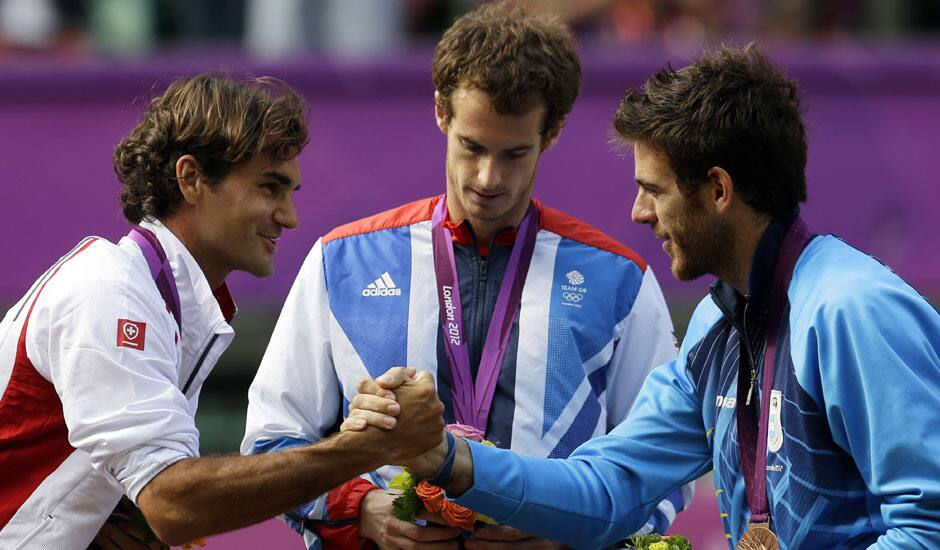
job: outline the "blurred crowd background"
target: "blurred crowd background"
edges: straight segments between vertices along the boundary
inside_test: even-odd
[[[0,55],[49,53],[76,59],[97,55],[128,57],[139,56],[158,49],[219,47],[243,49],[249,55],[267,59],[314,51],[349,57],[370,56],[434,42],[455,17],[480,4],[482,0],[0,0]],[[733,35],[738,39],[835,41],[859,39],[896,40],[931,36],[940,31],[940,3],[935,0],[523,0],[534,7],[558,13],[576,29],[583,42],[606,44],[660,44],[667,48],[685,50]]]
[[[111,167],[111,149],[135,124],[150,97],[161,92],[172,78],[211,69],[278,76],[297,88],[310,102],[311,142],[300,158],[305,184],[296,197],[301,229],[284,234],[276,257],[277,275],[262,281],[236,273],[229,281],[240,311],[234,322],[237,337],[202,389],[198,419],[204,453],[236,451],[243,433],[248,387],[295,274],[314,240],[335,226],[444,189],[444,139],[434,124],[430,72],[433,45],[454,18],[481,3],[477,0],[0,0],[0,312],[12,305],[39,274],[84,235],[97,234],[116,241],[128,231],[117,202],[119,186]],[[669,262],[648,230],[627,219],[635,191],[631,153],[614,151],[610,144],[611,117],[627,88],[637,86],[667,62],[680,67],[715,43],[757,41],[796,78],[804,94],[809,135],[809,202],[803,214],[814,231],[835,233],[885,262],[936,303],[940,295],[940,185],[940,0],[526,0],[536,8],[556,12],[572,24],[582,49],[584,76],[582,92],[557,147],[543,156],[535,196],[593,223],[640,252],[659,276],[680,337],[709,280],[680,285],[669,273]],[[698,536],[696,548],[726,548],[707,478],[700,487],[694,515],[680,516],[679,529]],[[253,547],[252,539],[239,534],[219,547]],[[264,546],[279,547],[271,538],[287,530],[269,526]]]

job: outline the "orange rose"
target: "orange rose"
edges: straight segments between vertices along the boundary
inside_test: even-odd
[[[441,514],[446,523],[451,526],[461,528],[469,531],[473,530],[475,518],[475,513],[468,508],[447,500],[444,500]]]
[[[424,503],[426,509],[432,513],[438,513],[446,501],[443,489],[431,484],[422,479],[415,488],[416,494]]]

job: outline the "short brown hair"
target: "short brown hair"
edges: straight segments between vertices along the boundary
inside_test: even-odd
[[[176,161],[183,155],[190,154],[198,161],[202,174],[211,185],[217,185],[239,163],[246,162],[259,153],[266,153],[273,158],[288,160],[297,156],[308,141],[306,104],[300,96],[282,81],[270,77],[236,78],[226,74],[210,72],[174,81],[163,94],[151,100],[147,112],[127,137],[118,144],[113,153],[114,170],[122,184],[121,199],[124,216],[133,224],[145,218],[165,219],[175,213],[182,199],[175,172]]]
[[[503,2],[483,6],[459,18],[445,33],[436,47],[432,71],[433,81],[448,119],[453,117],[450,95],[463,84],[489,94],[497,113],[506,114],[521,114],[542,102],[547,109],[542,128],[543,136],[559,127],[571,109],[579,91],[581,76],[580,62],[575,50],[575,42],[570,30],[554,16],[530,11]]]
[[[730,174],[743,200],[758,211],[777,217],[784,217],[807,198],[805,168],[807,155],[806,132],[801,116],[801,103],[796,83],[774,64],[753,43],[741,48],[721,47],[717,53],[704,55],[698,62],[677,71],[669,65],[648,79],[642,91],[628,90],[614,118],[614,127],[620,138],[632,143],[641,142],[663,151],[676,175],[680,189],[688,194],[704,181],[710,168],[719,166]]]

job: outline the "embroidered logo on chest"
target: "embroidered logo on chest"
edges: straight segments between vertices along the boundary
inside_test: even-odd
[[[565,274],[565,276],[569,284],[561,284],[562,296],[562,305],[580,308],[583,301],[588,290],[586,287],[582,286],[585,282],[585,276],[577,270],[573,270]]]

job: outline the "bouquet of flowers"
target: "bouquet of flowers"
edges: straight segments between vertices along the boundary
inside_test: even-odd
[[[690,541],[681,535],[663,536],[655,534],[632,536],[627,542],[627,548],[631,548],[637,550],[691,550],[692,548]]]
[[[389,488],[401,490],[402,494],[393,501],[393,514],[402,521],[413,522],[418,514],[424,510],[440,515],[447,525],[472,531],[476,520],[495,525],[495,520],[446,499],[442,488],[429,483],[406,468],[390,482]],[[474,427],[460,424],[450,424],[445,428],[453,435],[492,446],[493,444],[485,440],[482,433]]]

